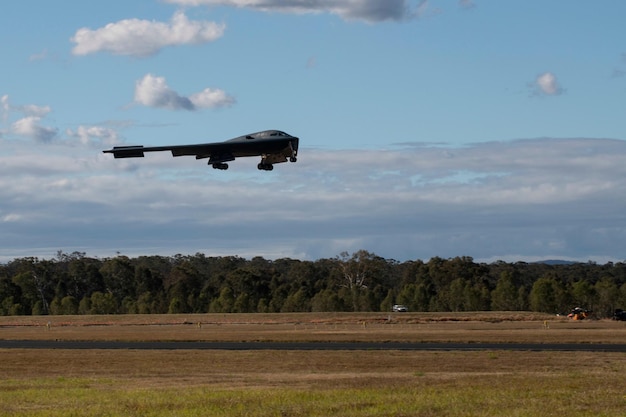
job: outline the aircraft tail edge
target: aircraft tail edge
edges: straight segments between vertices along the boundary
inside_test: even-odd
[[[114,158],[125,158],[144,157],[144,153],[143,146],[116,146],[112,148],[114,149],[102,151],[105,153],[113,153]]]

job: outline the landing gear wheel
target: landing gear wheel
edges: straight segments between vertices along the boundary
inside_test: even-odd
[[[213,163],[212,166],[214,169],[227,170],[228,168],[228,164],[224,163]]]
[[[270,164],[259,163],[257,167],[260,170],[264,170],[269,171],[273,170],[273,166],[274,165]]]
[[[298,159],[294,156],[293,156],[291,157],[290,158],[290,162],[295,163],[297,160]]]

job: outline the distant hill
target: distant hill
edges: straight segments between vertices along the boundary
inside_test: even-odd
[[[576,264],[581,262],[579,262],[562,260],[544,260],[540,261],[532,262],[535,264],[558,265],[571,265]]]

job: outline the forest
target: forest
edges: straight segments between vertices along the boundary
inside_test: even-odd
[[[393,304],[405,304],[410,311],[533,311],[566,315],[574,306],[592,310],[595,318],[611,317],[615,308],[626,308],[626,263],[524,263],[477,263],[471,257],[439,258],[400,262],[361,250],[351,254],[344,252],[334,258],[306,261],[287,258],[269,261],[259,256],[248,260],[237,256],[209,257],[200,253],[191,255],[94,258],[80,252],[66,253],[59,251],[54,259],[19,258],[0,265],[0,315],[144,314],[193,313],[313,312],[332,311],[390,312]]]

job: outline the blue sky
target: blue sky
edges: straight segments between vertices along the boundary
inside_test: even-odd
[[[626,3],[614,0],[595,5],[585,1],[407,0],[149,0],[101,2],[24,0],[4,3],[0,21],[0,149],[0,262],[23,256],[54,257],[58,250],[87,252],[88,256],[202,254],[318,259],[363,249],[398,260],[469,256],[481,261],[528,261],[550,258],[603,262],[625,260],[626,237],[626,131],[626,47],[623,24]],[[213,170],[200,160],[153,153],[142,159],[115,160],[101,151],[116,145],[164,145],[219,141],[264,129],[280,129],[301,138],[299,163],[277,165],[273,172],[258,171],[253,157],[232,162],[228,171]]]

